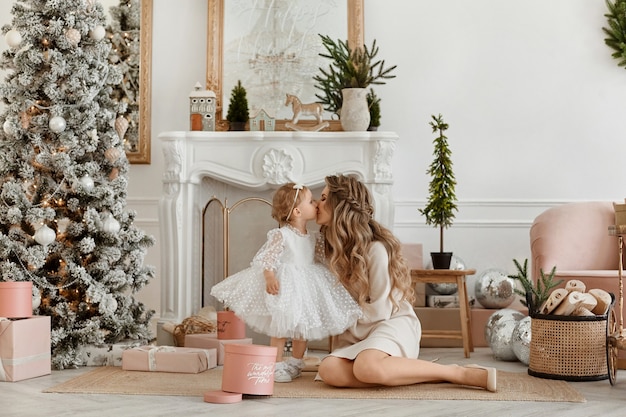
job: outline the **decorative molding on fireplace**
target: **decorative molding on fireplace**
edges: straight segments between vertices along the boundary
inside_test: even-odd
[[[164,153],[163,193],[159,205],[162,263],[161,319],[178,323],[201,309],[201,272],[202,210],[211,197],[225,199],[258,196],[270,199],[271,194],[279,185],[290,181],[302,183],[314,189],[323,187],[325,176],[337,173],[356,174],[369,188],[374,199],[376,220],[391,228],[394,218],[392,159],[398,137],[394,132],[166,132],[159,135]]]

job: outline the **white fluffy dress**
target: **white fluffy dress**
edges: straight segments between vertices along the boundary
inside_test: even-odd
[[[313,233],[302,234],[291,226],[287,226],[270,230],[267,235],[267,240],[254,257],[249,267],[228,277],[212,287],[211,294],[237,315],[253,330],[272,337],[317,340],[339,334],[355,323],[361,315],[361,310],[352,297],[332,273],[323,264],[316,262],[314,256],[316,237]],[[263,272],[265,268],[274,270],[279,283],[279,294],[271,295],[266,292],[266,284]]]

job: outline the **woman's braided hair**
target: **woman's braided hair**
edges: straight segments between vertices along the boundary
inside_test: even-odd
[[[329,266],[353,297],[361,304],[369,301],[369,286],[367,256],[371,242],[379,241],[385,246],[389,259],[389,273],[392,290],[391,295],[396,290],[400,291],[402,300],[414,301],[414,295],[408,266],[401,253],[401,243],[391,232],[374,219],[374,209],[370,193],[366,186],[353,175],[335,175],[326,177],[326,183],[328,190],[326,205],[333,215],[329,224],[321,228],[326,240],[325,251]],[[398,301],[390,295],[390,299],[397,309]]]

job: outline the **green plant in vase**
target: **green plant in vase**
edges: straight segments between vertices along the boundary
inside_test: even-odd
[[[247,98],[247,93],[240,80],[239,79],[237,85],[232,89],[226,118],[229,123],[229,130],[234,131],[241,131],[245,130],[245,125],[249,118],[249,110]]]
[[[392,73],[397,66],[386,67],[384,60],[376,59],[379,49],[374,39],[370,48],[365,45],[353,49],[349,46],[347,41],[338,40],[336,41],[325,35],[320,35],[326,52],[319,55],[330,60],[329,68],[319,68],[320,73],[312,78],[316,81],[315,87],[322,92],[316,95],[326,110],[339,116],[344,130],[366,130],[369,125],[369,109],[367,105],[366,90],[370,85],[381,85],[386,83],[386,79],[396,78]],[[348,117],[348,113],[357,113],[357,126],[344,127],[344,121]],[[353,100],[357,103],[353,106],[358,106],[358,111],[353,111],[352,105],[346,108],[346,103],[352,103]]]
[[[444,252],[444,230],[452,225],[457,209],[455,191],[456,181],[452,167],[451,152],[444,132],[448,129],[449,125],[445,123],[441,114],[432,117],[430,124],[433,132],[438,134],[433,141],[434,149],[433,153],[434,159],[426,172],[432,177],[429,186],[429,196],[427,205],[422,209],[418,209],[421,214],[425,216],[425,224],[439,228],[439,252],[431,252],[431,260],[435,269],[449,269],[452,252]]]

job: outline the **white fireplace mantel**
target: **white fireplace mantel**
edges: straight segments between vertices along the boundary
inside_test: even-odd
[[[211,197],[228,198],[230,194],[242,192],[249,196],[269,193],[284,183],[291,181],[301,183],[312,189],[323,187],[325,176],[338,173],[355,174],[368,186],[374,198],[376,219],[388,227],[393,225],[394,209],[392,194],[392,159],[398,137],[393,132],[245,132],[166,132],[159,135],[164,153],[165,169],[163,176],[163,193],[159,205],[162,257],[161,320],[178,323],[201,309],[201,272],[202,210]],[[208,190],[202,183],[209,178],[213,187]]]

